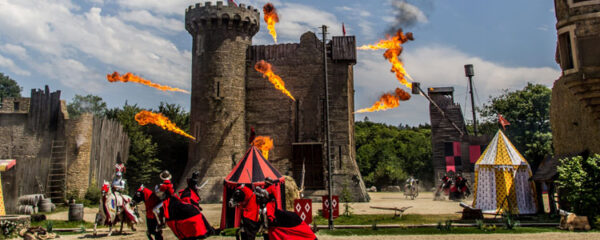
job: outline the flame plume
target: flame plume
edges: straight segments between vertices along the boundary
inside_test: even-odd
[[[268,159],[268,154],[271,149],[273,149],[273,140],[271,137],[265,136],[257,136],[252,143],[253,146],[255,146],[261,150],[262,154],[265,159]]]
[[[276,10],[273,4],[272,3],[268,3],[263,6],[264,19],[270,34],[271,34],[273,38],[275,43],[277,43],[277,34],[275,28],[275,23],[278,23],[279,21],[278,15]]]
[[[295,101],[295,99],[291,94],[285,87],[285,84],[281,78],[281,77],[273,73],[271,64],[263,60],[261,60],[255,64],[255,69],[259,72],[263,74],[263,78],[267,77],[270,82],[275,86],[275,88],[279,90]]]
[[[400,101],[406,101],[410,99],[411,95],[405,91],[399,88],[396,88],[395,93],[386,93],[381,96],[379,100],[374,103],[372,107],[358,110],[357,113],[369,112],[387,110],[393,108],[398,107]]]
[[[402,44],[403,44],[410,40],[414,40],[413,35],[411,32],[404,34],[401,28],[396,33],[393,37],[388,36],[387,39],[381,40],[376,44],[372,45],[364,45],[356,49],[363,50],[370,50],[387,49],[383,55],[392,65],[391,72],[395,73],[397,79],[405,86],[410,89],[412,88],[412,84],[408,82],[407,78],[413,81],[412,77],[407,73],[403,66],[403,64],[400,60],[399,57],[403,50]]]
[[[141,126],[146,125],[150,123],[158,126],[168,131],[170,131],[189,138],[195,140],[196,138],[188,134],[173,123],[166,117],[160,113],[154,113],[150,111],[143,110],[135,115],[135,119]]]
[[[133,82],[138,83],[158,89],[164,91],[174,91],[181,92],[189,94],[190,92],[182,89],[176,88],[171,87],[154,83],[148,80],[144,79],[129,72],[123,75],[119,75],[118,71],[113,73],[114,74],[107,74],[107,80],[110,82]]]

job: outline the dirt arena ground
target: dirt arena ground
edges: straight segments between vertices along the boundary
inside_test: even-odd
[[[370,193],[371,198],[371,202],[367,203],[350,203],[354,214],[394,214],[384,210],[373,209],[369,206],[385,207],[396,207],[413,206],[405,213],[414,214],[452,214],[462,210],[458,202],[448,201],[433,201],[433,193],[429,192],[424,192],[415,200],[405,199],[402,193]],[[586,233],[553,232],[551,233],[527,234],[481,234],[449,235],[407,235],[391,236],[387,235],[373,236],[330,236],[318,234],[318,239],[345,240],[351,239],[362,240],[404,239],[411,240],[448,239],[453,240],[475,239],[496,240],[516,238],[520,240],[531,239],[557,240],[574,239],[600,239],[600,232]],[[63,235],[60,239],[81,239],[98,238],[110,240],[115,239],[123,239],[140,240],[147,239],[145,233],[145,222],[137,226],[139,231],[133,232],[129,229],[126,229],[126,233],[122,235],[116,234],[110,237],[106,237],[108,229],[104,228],[99,230],[99,236],[95,237],[90,233],[75,235]],[[203,212],[209,221],[214,226],[218,226],[221,208],[221,204],[203,204],[204,211]],[[84,220],[92,222],[98,209],[87,208],[85,211]],[[48,215],[48,219],[67,220],[67,211]],[[167,239],[174,240],[176,239],[172,233],[166,228],[163,236]],[[321,203],[313,203],[313,211],[315,215],[321,207]],[[231,237],[222,237],[219,236],[208,238],[218,240],[231,240],[235,238]],[[138,209],[142,210],[144,206],[140,205]],[[464,203],[471,203],[468,200]]]

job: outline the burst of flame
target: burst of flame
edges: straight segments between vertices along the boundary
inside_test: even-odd
[[[387,110],[393,108],[398,107],[400,101],[406,101],[410,99],[411,95],[405,91],[397,87],[394,93],[386,93],[381,96],[379,100],[374,103],[371,108],[366,108],[355,111],[358,113],[378,111]]]
[[[275,87],[275,88],[279,90],[295,101],[295,99],[291,94],[285,87],[285,84],[281,78],[281,77],[273,73],[271,64],[263,60],[261,60],[255,64],[255,69],[259,72],[263,74],[263,78],[268,78],[268,79]]]
[[[414,40],[412,33],[408,33],[404,34],[400,28],[394,36],[387,36],[387,39],[381,40],[377,43],[373,45],[364,45],[357,48],[357,49],[362,50],[370,50],[387,49],[383,55],[392,65],[391,72],[395,73],[397,79],[405,86],[410,89],[412,88],[412,84],[408,82],[407,78],[413,81],[412,77],[407,73],[403,66],[403,64],[400,60],[399,57],[403,49],[402,45],[409,40]]]
[[[150,111],[143,110],[135,115],[135,120],[141,125],[153,124],[158,126],[164,129],[189,138],[195,140],[196,138],[188,134],[173,123],[166,117],[160,113],[154,113]]]
[[[181,89],[158,84],[142,78],[133,74],[129,72],[123,75],[121,75],[117,72],[112,73],[114,74],[107,74],[107,80],[110,82],[133,82],[138,83],[158,89],[164,91],[175,91],[179,92],[188,93],[189,95],[189,91],[188,91]]]
[[[268,154],[271,149],[273,149],[273,139],[267,136],[257,136],[252,143],[253,146],[255,146],[261,150],[262,154],[265,159],[268,159]]]
[[[269,3],[268,3],[263,6],[264,19],[270,34],[271,34],[273,38],[275,43],[277,43],[277,34],[275,28],[275,23],[278,23],[279,21],[278,15],[276,10],[273,4]]]

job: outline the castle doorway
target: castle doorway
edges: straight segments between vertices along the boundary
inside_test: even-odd
[[[303,167],[304,164],[304,189],[311,190],[322,189],[325,187],[324,178],[323,164],[322,143],[314,142],[310,143],[294,143],[293,145],[293,177],[300,188],[302,183]]]

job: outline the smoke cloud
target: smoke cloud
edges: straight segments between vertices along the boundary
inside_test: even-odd
[[[409,3],[405,0],[394,0],[390,3],[394,14],[392,22],[386,33],[392,35],[400,28],[408,28],[413,26],[419,23],[427,23],[428,21],[427,15],[418,7],[414,5]],[[433,5],[427,0],[425,1],[421,1],[418,3],[423,4],[430,6]]]

